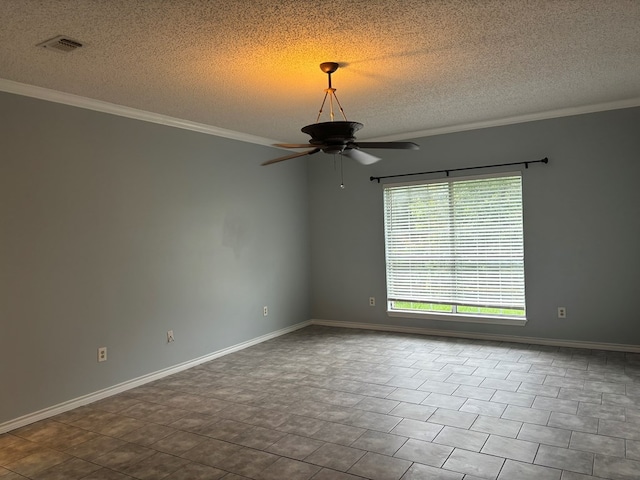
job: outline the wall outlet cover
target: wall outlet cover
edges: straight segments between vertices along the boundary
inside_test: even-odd
[[[99,362],[103,362],[107,360],[107,347],[99,347],[98,350],[97,361]]]

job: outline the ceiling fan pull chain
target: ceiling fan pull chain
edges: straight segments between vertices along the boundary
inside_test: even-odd
[[[341,181],[340,188],[343,189],[345,188],[344,183],[343,164],[343,155],[341,151],[340,153],[340,165]]]

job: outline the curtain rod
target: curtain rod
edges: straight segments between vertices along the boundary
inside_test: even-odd
[[[377,181],[379,184],[381,179],[412,176],[439,173],[446,173],[447,178],[451,172],[488,168],[518,165],[525,165],[525,169],[529,167],[529,164],[540,163],[547,164],[549,161],[547,157],[544,158],[539,160],[519,162],[508,163],[488,165],[469,167],[448,169],[424,172],[409,173],[384,176],[377,177],[373,176],[370,177],[370,181]]]

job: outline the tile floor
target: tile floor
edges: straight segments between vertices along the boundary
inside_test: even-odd
[[[317,480],[417,480],[529,480],[640,479],[640,355],[321,327],[315,325],[64,414],[0,435],[0,480],[29,478],[41,480],[196,479]]]

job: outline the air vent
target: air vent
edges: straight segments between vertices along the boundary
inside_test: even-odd
[[[81,43],[66,36],[60,35],[39,44],[37,46],[56,51],[65,53],[70,52],[79,48],[83,46]]]

